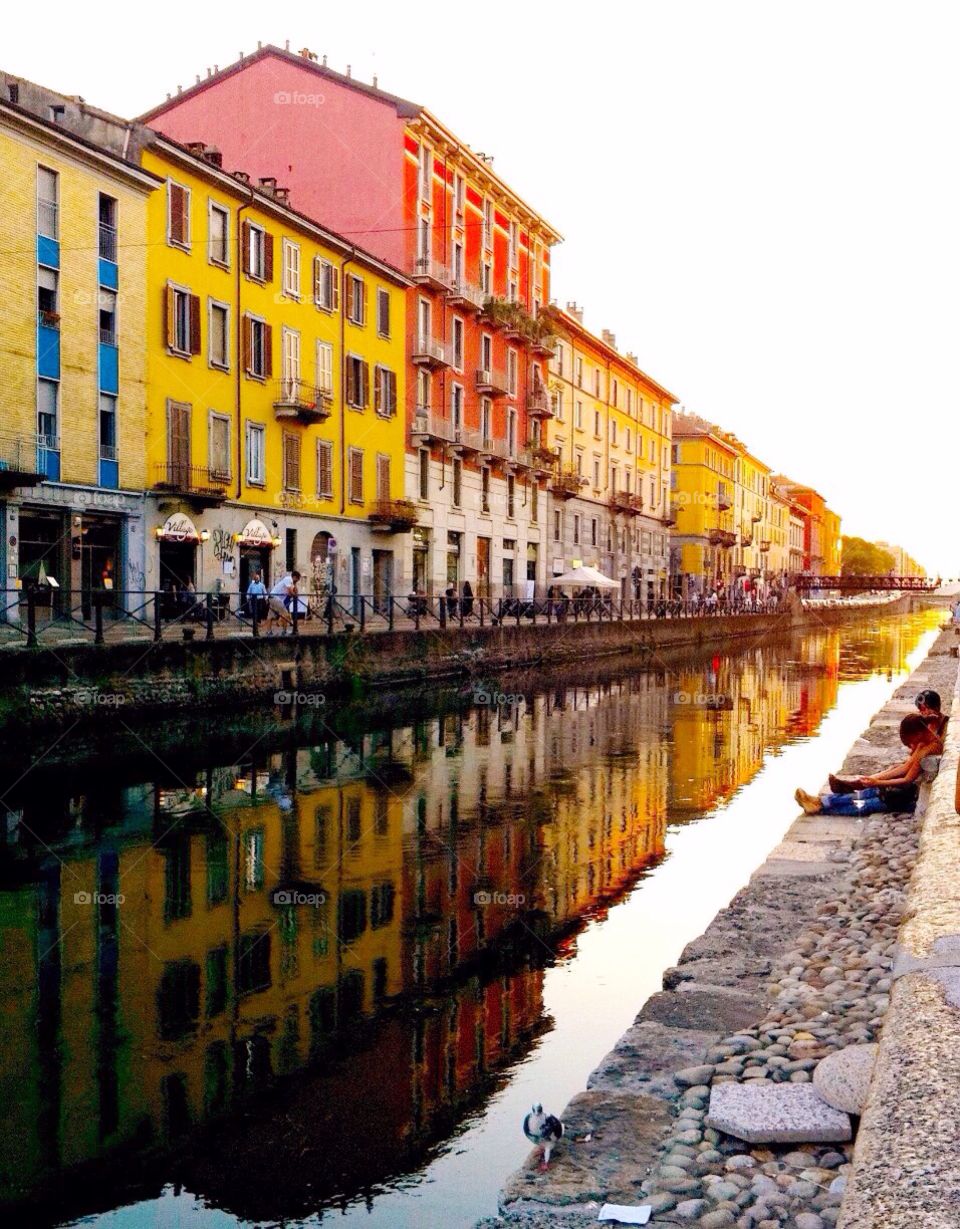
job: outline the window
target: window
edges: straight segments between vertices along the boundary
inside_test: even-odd
[[[507,502],[506,515],[510,519],[515,519],[515,506],[516,480],[513,475],[508,475],[507,480]]]
[[[209,423],[209,465],[211,476],[229,479],[231,470],[230,459],[230,419],[226,416],[211,412]]]
[[[346,366],[347,387],[346,392],[346,401],[349,406],[362,410],[367,406],[369,399],[369,366],[362,358],[348,354]]]
[[[389,418],[395,416],[397,408],[397,393],[396,372],[381,366],[376,366],[374,370],[374,408],[376,413],[382,417]]]
[[[273,281],[273,236],[258,225],[245,221],[242,228],[243,238],[243,271],[252,279],[263,282]]]
[[[518,224],[514,221],[510,221],[509,226],[509,264],[511,269],[516,269],[518,262]]]
[[[102,391],[99,395],[99,455],[101,460],[117,461],[117,448],[116,409],[117,397]]]
[[[390,499],[391,493],[390,470],[391,457],[386,454],[377,454],[376,461],[376,496],[377,500],[385,501]]]
[[[321,310],[334,312],[339,309],[340,270],[329,261],[316,257],[314,261],[314,298],[316,306]]]
[[[117,342],[117,295],[114,291],[101,288],[98,293],[99,313],[99,339],[102,344],[116,346]],[[191,310],[195,310],[199,307],[197,302],[196,308],[191,303]]]
[[[577,429],[582,429],[583,425],[583,401],[577,400],[575,404],[574,425]]]
[[[428,204],[431,198],[432,172],[432,156],[429,147],[422,143],[419,147],[419,165],[418,169],[419,189],[420,200]]]
[[[461,173],[455,173],[453,183],[453,201],[455,213],[459,219],[464,213],[465,182],[464,177]]]
[[[423,368],[419,368],[417,375],[417,401],[416,403],[418,412],[427,412],[431,405],[431,375],[429,371]]]
[[[321,499],[331,499],[333,495],[333,442],[328,440],[317,440],[317,497]]]
[[[348,320],[359,326],[365,325],[366,317],[365,311],[366,289],[363,279],[355,275],[348,275],[346,279],[346,313]]]
[[[581,518],[580,514],[574,514],[573,521],[573,539],[574,545],[580,545],[580,530]]]
[[[165,289],[165,331],[169,350],[182,356],[200,353],[200,299],[182,288],[168,285]]]
[[[38,270],[38,296],[37,300],[38,314],[38,323],[46,327],[59,329],[60,320],[59,313],[59,273],[56,269],[40,266]]]
[[[600,411],[596,410],[594,412],[594,434],[595,438],[601,438],[601,416]]]
[[[462,461],[458,459],[454,459],[452,466],[453,485],[452,500],[452,505],[459,508],[462,504]]]
[[[283,489],[292,492],[299,492],[301,488],[301,441],[299,436],[284,431],[283,438]]]
[[[481,469],[481,511],[484,513],[490,513],[490,472],[489,468],[485,467]]]
[[[318,341],[316,347],[316,382],[319,389],[332,394],[333,390],[333,347],[330,342]]]
[[[531,523],[535,524],[538,522],[539,502],[539,486],[535,480],[530,487],[530,515]]]
[[[595,547],[598,545],[598,521],[596,517],[592,517],[591,520],[591,545]]]
[[[98,204],[99,251],[100,258],[116,263],[117,259],[117,200],[103,193],[99,193]]]
[[[594,376],[594,395],[599,399],[601,396],[601,374],[599,369],[595,369]]]
[[[190,189],[168,180],[167,187],[167,242],[171,245],[189,249],[190,245]]]
[[[485,249],[492,249],[493,245],[493,235],[494,213],[493,204],[491,200],[485,199],[483,203],[483,226],[482,230],[483,240],[483,245]]]
[[[246,461],[247,481],[252,485],[265,486],[265,425],[258,423],[247,422],[246,427]]]
[[[456,371],[463,371],[464,351],[464,323],[462,319],[455,317],[452,322],[452,332],[453,366]]]
[[[300,245],[284,237],[282,244],[282,289],[284,294],[299,300],[301,291],[300,272]]]
[[[418,473],[418,484],[419,498],[422,500],[429,500],[429,470],[430,454],[428,449],[420,449],[418,455],[419,470]]]
[[[581,357],[577,357],[575,361],[575,375],[576,383],[579,388],[583,388],[583,360]]]
[[[612,379],[610,399],[613,406],[618,406],[619,398],[619,388],[617,379]]]
[[[593,486],[595,490],[601,490],[600,467],[600,460],[595,458],[593,464]]]
[[[377,289],[377,330],[379,337],[390,338],[390,296],[388,291],[382,288]]]
[[[211,366],[224,370],[229,370],[229,307],[225,304],[211,301],[209,305],[209,317],[208,328],[209,362]]]
[[[612,445],[616,446],[617,442],[617,424],[615,420],[611,418],[610,423],[610,441]]]
[[[208,258],[210,262],[228,268],[230,263],[229,232],[230,215],[228,210],[222,206],[210,200],[208,208]]]
[[[285,384],[289,384],[294,388],[299,385],[301,374],[300,349],[300,333],[283,325],[281,335],[282,378]]]
[[[552,397],[552,406],[554,415],[557,422],[563,422],[563,400],[562,391],[558,389],[553,392]]]
[[[517,393],[517,377],[518,369],[517,352],[512,349],[508,349],[507,354],[507,377],[508,393],[511,397],[515,397]]]
[[[349,501],[354,504],[363,504],[363,458],[364,454],[362,449],[351,447],[348,451],[348,473],[349,477],[348,494]]]
[[[37,384],[38,433],[46,447],[58,448],[58,405],[59,385],[56,381],[40,378]]]
[[[492,368],[493,345],[491,336],[487,334],[482,334],[481,339],[481,358],[480,365],[482,370],[486,372],[490,372]]]
[[[559,510],[554,510],[553,519],[553,540],[559,543],[562,539],[562,512]]]
[[[247,315],[245,319],[245,323],[242,334],[244,344],[243,365],[248,375],[262,379],[270,378],[272,374],[272,327],[258,318]]]
[[[486,297],[491,297],[493,293],[493,268],[492,263],[488,260],[484,260],[481,265],[481,289]]]

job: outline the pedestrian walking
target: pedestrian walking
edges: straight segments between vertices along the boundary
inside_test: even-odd
[[[282,629],[281,635],[286,633],[286,627],[292,623],[290,614],[285,601],[290,598],[295,603],[298,599],[298,586],[301,576],[299,572],[294,570],[276,582],[270,591],[267,614],[267,635],[272,635],[275,621],[279,621]]]

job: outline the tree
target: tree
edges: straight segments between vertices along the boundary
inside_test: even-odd
[[[842,536],[842,556],[841,573],[846,576],[863,576],[884,575],[892,573],[895,558],[889,552],[875,544],[858,537]]]

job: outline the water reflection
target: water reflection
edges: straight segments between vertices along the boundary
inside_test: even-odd
[[[812,732],[835,701],[840,680],[899,668],[918,636],[916,623],[888,620],[853,632],[830,631],[656,670],[521,688],[523,700],[476,707],[467,694],[458,710],[387,728],[336,735],[315,722],[306,746],[293,730],[277,749],[254,733],[236,763],[195,768],[195,748],[150,777],[113,782],[98,772],[12,794],[0,864],[0,1003],[7,1042],[0,1060],[0,1198],[41,1223],[145,1197],[172,1180],[247,1220],[297,1218],[379,1188],[418,1168],[550,1026],[541,1002],[544,967],[574,949],[564,937],[625,893],[663,853],[667,823],[693,821],[750,780],[768,751]]]

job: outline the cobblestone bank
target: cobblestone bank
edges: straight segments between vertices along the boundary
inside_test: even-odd
[[[877,1041],[889,1003],[894,950],[906,903],[905,888],[917,857],[920,815],[899,815],[860,820],[831,817],[801,817],[751,881],[664,977],[665,991],[650,998],[634,1025],[591,1077],[588,1092],[574,1099],[563,1115],[569,1140],[545,1176],[525,1167],[512,1177],[501,1194],[501,1217],[485,1223],[529,1226],[594,1223],[601,1201],[654,1206],[653,1223],[716,1229],[824,1229],[838,1223],[853,1145],[749,1145],[704,1125],[711,1087],[725,1081],[809,1082],[820,1059],[845,1046]],[[958,663],[948,654],[954,637],[941,635],[927,659],[876,716],[843,765],[849,773],[898,757],[897,726],[921,686],[933,686],[946,697],[953,695]]]

